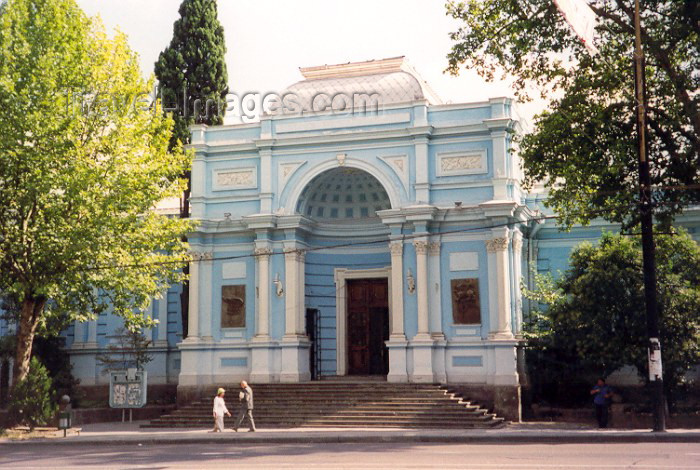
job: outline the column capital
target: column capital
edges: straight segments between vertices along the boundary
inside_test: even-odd
[[[415,248],[416,254],[418,254],[422,255],[427,254],[428,247],[428,243],[426,241],[422,240],[417,240],[413,242]]]
[[[391,254],[393,256],[401,256],[403,253],[403,241],[393,241],[389,243]]]
[[[498,238],[494,238],[486,241],[487,252],[493,253],[501,251],[506,251],[508,246],[508,239],[504,237],[500,237]]]
[[[522,249],[522,242],[523,238],[521,233],[516,231],[513,236],[512,243],[513,241],[513,248],[515,252],[520,252]]]
[[[198,251],[191,251],[188,253],[191,260],[192,261],[208,261],[212,260],[214,256],[213,252],[207,251],[208,252]]]
[[[436,256],[440,255],[441,249],[441,242],[437,241],[433,241],[435,242],[429,242],[428,246],[429,254],[432,256]]]
[[[254,252],[255,256],[268,256],[272,254],[272,250],[268,247],[258,247],[260,248],[255,248]]]

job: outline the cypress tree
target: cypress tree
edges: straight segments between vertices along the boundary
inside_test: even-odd
[[[172,116],[175,122],[170,147],[174,148],[180,144],[185,145],[190,142],[190,124],[222,125],[225,111],[225,97],[228,92],[228,76],[224,57],[226,50],[223,28],[217,17],[217,0],[183,0],[179,9],[180,18],[174,23],[173,36],[170,44],[160,55],[155,65],[155,74],[158,79],[163,106]],[[183,338],[187,336],[188,326],[188,285],[185,281],[181,295],[181,308],[183,332]],[[180,218],[189,218],[189,201],[191,185],[191,176],[188,172],[185,176],[189,183],[181,198]],[[184,269],[187,275],[189,270],[187,265]]]

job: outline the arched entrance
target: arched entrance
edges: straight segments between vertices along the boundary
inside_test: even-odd
[[[294,211],[316,222],[314,232],[308,236],[313,246],[328,246],[328,250],[313,250],[307,253],[305,277],[305,303],[307,308],[319,311],[319,325],[317,342],[312,349],[320,366],[320,375],[387,376],[389,360],[386,342],[389,338],[390,313],[390,255],[388,247],[388,230],[376,213],[391,208],[391,198],[380,181],[367,171],[354,167],[335,167],[314,176],[300,193]]]

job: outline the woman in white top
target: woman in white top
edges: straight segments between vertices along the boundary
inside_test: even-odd
[[[226,406],[224,399],[225,390],[222,388],[218,388],[217,395],[214,399],[213,406],[214,428],[211,432],[223,432],[224,428],[224,422],[223,420],[224,414],[231,418],[231,416]]]

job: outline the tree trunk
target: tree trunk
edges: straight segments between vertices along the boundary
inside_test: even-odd
[[[184,340],[188,335],[189,300],[189,280],[185,279],[182,284],[182,291],[180,296],[182,331],[182,339]],[[183,193],[181,200],[180,215],[180,219],[185,219],[190,217],[189,208],[190,204],[191,182],[191,173],[189,170],[185,176],[187,179],[187,186]],[[189,263],[186,263],[183,268],[183,272],[188,278],[189,274]],[[183,242],[187,242],[187,237],[183,237]]]
[[[22,302],[17,333],[17,337],[16,354],[13,369],[13,385],[24,379],[29,371],[33,341],[35,334],[46,300],[44,297],[38,297],[26,296]]]

